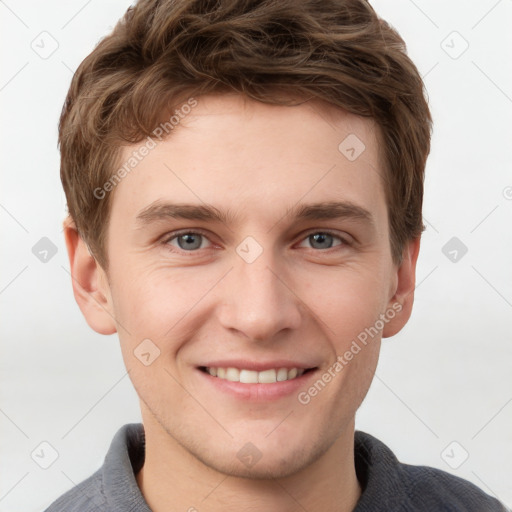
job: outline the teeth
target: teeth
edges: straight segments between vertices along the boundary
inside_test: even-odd
[[[235,382],[239,382],[240,380],[240,372],[238,369],[229,367],[226,370],[225,378],[230,381]]]
[[[239,369],[231,367],[226,368],[218,367],[209,367],[205,370],[212,376],[233,382],[250,383],[261,383],[265,384],[285,381],[299,377],[304,373],[304,369],[293,368],[289,369],[285,368],[270,369],[259,372],[245,369]]]
[[[277,380],[276,370],[274,369],[270,369],[268,370],[262,371],[258,373],[258,382],[266,384],[267,383],[275,383]]]
[[[288,379],[288,370],[285,368],[280,368],[277,372],[277,381],[284,381]],[[292,378],[293,376],[289,377]]]
[[[291,379],[295,378],[297,376],[298,372],[297,368],[292,368],[288,373],[288,378]],[[301,376],[303,372],[303,370],[302,369],[301,373],[302,371]]]
[[[239,382],[244,383],[258,383],[258,371],[242,370],[241,369],[240,374]]]

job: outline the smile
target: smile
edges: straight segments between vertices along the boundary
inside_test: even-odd
[[[299,368],[281,368],[269,369],[262,371],[257,371],[245,369],[240,369],[232,367],[201,367],[200,369],[214,377],[232,382],[237,382],[249,384],[269,384],[291,380],[300,377],[310,369]]]

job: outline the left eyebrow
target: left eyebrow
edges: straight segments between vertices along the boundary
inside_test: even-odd
[[[286,215],[290,215],[298,220],[318,220],[341,219],[350,219],[362,221],[369,224],[374,227],[374,220],[373,215],[366,209],[349,201],[332,201],[310,204],[299,204],[292,208],[287,209]]]

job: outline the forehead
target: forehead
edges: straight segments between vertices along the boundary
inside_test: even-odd
[[[161,141],[155,140],[155,145],[123,180],[115,188],[113,212],[134,219],[140,211],[155,201],[172,200],[183,203],[211,204],[220,209],[228,209],[241,221],[253,211],[258,213],[260,219],[275,223],[276,218],[300,203],[343,200],[374,212],[375,216],[386,217],[383,183],[384,171],[380,156],[377,127],[373,120],[357,116],[319,101],[304,101],[294,107],[266,104],[237,95],[222,94],[199,97],[194,107],[185,111],[168,137]],[[141,143],[123,149],[121,157],[121,166],[140,148]]]

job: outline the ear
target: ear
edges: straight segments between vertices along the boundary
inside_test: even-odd
[[[392,292],[392,296],[388,304],[388,311],[395,311],[394,317],[390,318],[383,329],[382,338],[390,337],[398,333],[405,325],[410,318],[414,301],[414,294],[416,278],[416,265],[419,253],[420,243],[420,237],[408,242],[404,248],[402,262],[396,269],[395,283]]]
[[[116,323],[113,315],[110,289],[106,273],[91,254],[87,246],[79,234],[73,221],[69,217],[63,222],[65,240],[70,264],[73,292],[76,301],[89,326],[98,333],[108,335],[117,332]]]

